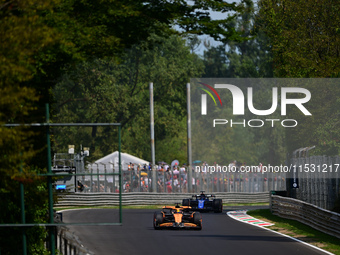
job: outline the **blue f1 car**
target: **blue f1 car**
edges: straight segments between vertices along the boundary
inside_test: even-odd
[[[223,210],[223,206],[222,199],[217,199],[216,200],[215,195],[208,195],[204,194],[204,191],[201,191],[201,194],[197,195],[193,195],[191,199],[183,199],[182,204],[184,206],[189,206],[193,209],[191,210],[200,211],[213,211],[216,213],[221,213]]]

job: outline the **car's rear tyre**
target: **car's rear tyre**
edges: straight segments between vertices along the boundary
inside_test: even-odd
[[[183,199],[182,204],[182,206],[190,206],[190,200],[188,199]]]
[[[199,212],[195,212],[193,216],[193,220],[194,224],[196,224],[200,223],[202,218],[200,213]]]
[[[215,213],[222,213],[223,209],[223,206],[222,199],[214,199],[213,202],[213,209]]]
[[[197,226],[197,229],[200,230],[202,229],[202,217],[200,213],[199,212],[195,212],[193,216],[193,220],[194,224],[198,225]]]
[[[154,229],[160,229],[160,224],[164,223],[163,222],[163,214],[159,212],[155,212],[154,214],[153,223]]]

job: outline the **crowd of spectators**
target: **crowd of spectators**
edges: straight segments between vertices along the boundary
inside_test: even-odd
[[[192,192],[198,192],[201,190],[209,190],[214,192],[245,191],[252,192],[265,191],[269,189],[267,181],[269,177],[261,173],[261,164],[259,164],[258,172],[250,174],[240,172],[238,169],[246,163],[241,164],[234,161],[228,166],[236,166],[236,172],[228,173],[218,172],[211,174],[206,171],[208,165],[205,161],[199,165],[203,171],[197,172],[193,166],[192,171]],[[156,192],[167,193],[186,193],[188,190],[188,168],[185,164],[181,165],[177,163],[171,165],[164,162],[156,166]],[[153,182],[152,165],[143,165],[130,163],[122,172],[122,192],[151,192],[153,187],[152,182]],[[78,191],[93,192],[119,192],[119,186],[117,182],[117,176],[116,180],[106,184],[102,181],[98,184],[94,177],[92,184],[82,186],[81,188],[78,184]],[[277,181],[277,177],[282,178],[278,176],[269,180],[272,182]]]

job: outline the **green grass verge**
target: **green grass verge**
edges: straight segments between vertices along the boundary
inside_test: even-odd
[[[275,223],[275,225],[266,228],[268,228],[273,230],[293,237],[308,243],[335,254],[340,255],[340,239],[329,235],[314,229],[304,224],[294,220],[285,219],[278,216],[272,214],[269,209],[260,209],[258,210],[252,210],[247,212],[247,214],[252,216],[252,217],[266,221]]]

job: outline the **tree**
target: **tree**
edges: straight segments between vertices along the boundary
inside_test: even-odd
[[[20,121],[31,122],[44,122],[45,102],[53,102],[49,91],[59,80],[65,68],[73,68],[76,64],[86,60],[92,61],[99,57],[111,57],[139,42],[145,41],[151,33],[166,36],[173,34],[197,34],[208,33],[217,39],[224,40],[228,37],[237,39],[239,35],[233,29],[229,30],[226,22],[233,18],[212,22],[208,9],[224,12],[229,11],[242,11],[242,5],[230,4],[218,1],[193,1],[191,6],[182,0],[172,1],[121,1],[117,0],[95,1],[66,1],[62,0],[48,1],[38,4],[32,0],[28,0],[19,2],[15,1],[4,2],[1,6],[0,18],[3,22],[1,33],[2,42],[1,56],[4,56],[0,65],[1,69],[2,94],[11,98],[21,97],[25,102],[32,99],[36,107],[35,114],[27,114],[21,117]],[[46,140],[41,140],[42,134],[36,134],[34,147],[39,153],[35,162],[40,167],[44,167],[45,151],[41,150]],[[182,28],[180,33],[172,27],[176,25]],[[8,104],[2,108],[6,116],[7,112]],[[12,118],[11,122],[16,122],[18,118]],[[16,94],[21,90],[26,93]],[[147,47],[154,47],[150,43]],[[12,88],[14,83],[16,87]]]
[[[339,121],[339,101],[338,96],[340,92],[340,87],[338,84],[337,79],[317,79],[297,79],[301,81],[295,84],[296,87],[301,87],[303,86],[311,92],[311,99],[305,106],[312,115],[313,116],[305,116],[296,107],[289,109],[287,113],[288,117],[298,120],[298,126],[286,133],[288,151],[291,152],[299,148],[316,146],[315,150],[310,152],[319,155],[338,155],[340,143],[337,137],[340,131],[339,127],[336,125]]]
[[[211,6],[213,10],[226,11],[233,10],[237,11],[243,9],[233,4],[228,4],[218,1],[194,1],[192,6],[187,5],[186,1],[130,1],[108,0],[102,1],[60,0],[37,1],[33,0],[13,1],[1,0],[0,5],[0,36],[1,40],[0,59],[0,90],[2,97],[0,104],[0,123],[18,123],[45,122],[45,103],[52,103],[54,99],[49,92],[58,81],[66,68],[73,68],[84,60],[94,60],[100,57],[112,57],[135,44],[145,40],[153,33],[169,36],[178,32],[171,28],[177,24],[183,29],[182,33],[210,33],[222,39],[226,36],[233,36],[236,40],[238,35],[232,31],[221,31],[221,24],[225,21],[209,23],[210,19],[207,9]],[[9,197],[6,192],[10,190],[17,191],[18,182],[33,181],[34,185],[27,187],[30,191],[27,199],[36,198],[37,193],[29,188],[39,184],[38,180],[29,175],[44,169],[46,165],[45,137],[43,131],[39,132],[33,129],[5,128],[0,126],[0,149],[2,153],[0,172],[1,199],[7,204]],[[18,208],[12,207],[2,213],[0,222],[4,223],[14,218],[6,218],[7,215],[17,216]],[[5,245],[12,248],[16,247],[10,238],[5,237],[0,240],[8,240]],[[44,209],[43,201],[38,200],[43,204],[37,203],[30,206],[35,209]],[[40,235],[31,242],[32,245],[41,244],[42,239]],[[11,201],[19,202],[18,193],[14,192]],[[16,253],[6,250],[2,245],[1,250],[3,254],[11,254]],[[14,234],[7,232],[7,236],[16,238]],[[33,215],[32,219],[39,221],[41,219]],[[21,165],[23,169],[23,174],[18,173]],[[174,109],[179,105],[173,102]],[[204,8],[201,12],[195,10]],[[15,218],[18,223],[20,218]]]
[[[42,48],[53,43],[55,32],[45,24],[41,14],[50,10],[54,5],[56,1],[48,1],[38,2],[30,0],[22,1],[0,1],[0,19],[1,23],[0,30],[1,45],[0,52],[0,91],[1,95],[0,106],[0,123],[23,123],[28,116],[34,112],[38,96],[32,88],[23,85],[23,83],[29,81],[37,71],[35,57]],[[32,163],[32,158],[36,152],[32,147],[34,132],[26,128],[9,128],[0,125],[0,151],[1,155],[0,162],[0,200],[3,207],[0,213],[0,223],[21,223],[20,210],[19,183],[23,184],[25,189],[26,223],[46,222],[47,195],[45,182],[36,176],[38,169]],[[17,244],[22,232],[22,228],[6,228],[6,231],[0,231],[0,247],[2,254],[16,254],[22,252],[22,246]],[[45,254],[44,241],[47,232],[43,228],[35,227],[27,230],[28,253],[33,254]]]
[[[227,47],[224,45],[219,45],[221,46],[213,47],[209,48],[208,50],[204,52],[204,62],[205,70],[204,77],[228,77],[228,57],[227,59],[225,48]]]
[[[273,77],[272,60],[272,56],[268,39],[264,33],[261,30],[257,29],[256,18],[256,11],[252,2],[248,1],[244,12],[238,14],[237,17],[229,22],[229,26],[233,28],[236,32],[240,34],[243,40],[225,40],[222,46],[210,47],[204,52],[205,70],[204,77],[253,78],[269,78]]]
[[[280,0],[261,0],[259,3],[259,11],[258,20],[260,24],[260,29],[264,31],[269,38],[271,43],[275,66],[275,73],[277,77],[326,77],[337,76],[340,71],[340,59],[339,61],[340,47],[339,25],[340,18],[338,14],[340,9],[340,3],[336,1],[324,0],[316,2],[311,0],[305,1],[300,0],[296,1]]]
[[[230,26],[242,35],[245,40],[236,41],[230,40],[226,40],[224,44],[216,47],[210,47],[204,53],[204,58],[205,70],[204,77],[233,78],[272,78],[273,75],[271,46],[267,37],[261,30],[257,29],[256,11],[252,2],[248,2],[244,12],[238,14],[237,18],[230,22]],[[228,162],[235,160],[255,164],[262,162],[266,162],[270,164],[279,164],[283,162],[285,156],[284,129],[277,126],[273,128],[269,125],[259,128],[243,128],[235,127],[227,129],[230,136],[225,135],[215,141],[216,147],[221,148],[213,153],[218,156],[219,151],[225,151],[225,157],[229,157]],[[268,102],[272,98],[271,93],[272,85],[268,82],[262,85],[258,82],[254,82],[254,105],[259,109],[269,109]],[[247,119],[256,119],[259,117],[247,112],[244,117]],[[281,118],[277,114],[273,114],[271,118]],[[221,116],[230,116],[233,114],[227,112]],[[222,149],[220,141],[224,142]],[[243,88],[244,93],[247,93],[245,88]],[[228,143],[231,148],[226,148]],[[219,159],[223,160],[222,155]]]
[[[202,64],[196,55],[190,52],[189,47],[185,46],[185,41],[177,36],[172,36],[167,39],[152,35],[148,42],[155,46],[150,50],[145,44],[137,45],[129,50],[120,58],[122,62],[118,64],[116,60],[96,60],[90,63],[85,63],[78,66],[77,70],[71,70],[55,88],[53,92],[56,99],[54,120],[60,122],[66,122],[71,120],[75,122],[117,122],[122,123],[124,144],[123,149],[146,159],[150,158],[150,145],[149,130],[150,123],[149,106],[149,82],[154,81],[155,127],[156,145],[158,149],[162,148],[162,141],[178,136],[180,132],[184,132],[182,122],[186,114],[186,84],[190,77],[199,75],[202,70]],[[60,135],[55,136],[56,144],[60,143],[65,147],[75,137],[84,140],[83,144],[91,144],[91,154],[97,157],[106,155],[117,149],[117,136],[113,130],[92,128],[92,130],[82,131],[75,129],[64,128]]]
[[[168,37],[174,34],[179,34],[183,35],[208,33],[216,39],[223,41],[227,38],[237,40],[241,39],[240,35],[226,24],[234,17],[231,16],[224,20],[212,21],[208,10],[225,12],[232,11],[238,12],[243,10],[242,4],[237,5],[218,1],[193,1],[190,6],[184,0],[168,1],[132,1],[110,0],[100,1],[60,0],[56,3],[50,5],[53,7],[37,13],[45,26],[53,31],[53,41],[49,44],[43,45],[36,53],[31,67],[35,70],[31,80],[25,82],[25,86],[34,89],[39,96],[36,114],[26,115],[25,122],[44,122],[44,108],[46,102],[52,103],[54,99],[49,92],[59,80],[65,69],[75,68],[78,63],[89,61],[93,61],[98,58],[102,59],[116,57],[122,52],[141,42],[146,42],[152,33],[162,37]],[[40,140],[41,134],[36,137],[35,147],[39,149],[44,146],[45,140]],[[36,162],[44,162],[45,151],[40,150]],[[151,49],[154,45],[149,42],[145,44]],[[174,30],[175,26],[181,30]]]
[[[146,40],[152,34],[165,37],[175,34],[187,35],[192,34],[208,34],[221,41],[230,40],[241,40],[240,32],[235,31],[229,24],[230,20],[234,19],[234,15],[222,20],[212,20],[208,10],[224,12],[241,12],[244,4],[229,3],[218,1],[191,1],[191,5],[182,0],[166,1],[133,1],[111,0],[99,1],[61,0],[52,10],[45,13],[43,17],[47,25],[55,30],[58,35],[57,41],[51,47],[47,47],[37,56],[41,69],[41,74],[45,74],[51,81],[60,75],[58,71],[66,65],[81,60],[92,60],[97,58],[110,57],[121,51]],[[177,26],[177,31],[173,28]]]
[[[340,65],[339,55],[340,51],[339,15],[340,3],[336,1],[324,0],[316,2],[312,1],[260,0],[259,5],[258,23],[260,29],[267,35],[270,40],[274,63],[274,72],[277,77],[302,78],[316,78],[339,77]],[[339,92],[339,87],[336,83],[329,80],[305,80],[305,86],[312,94],[311,102],[307,103],[312,116],[302,117],[299,111],[290,111],[290,118],[299,119],[299,126],[287,132],[287,145],[290,152],[302,147],[316,146],[316,153],[331,155],[338,153],[339,143],[335,135],[339,133],[337,109],[338,103],[336,96]]]
[[[225,89],[216,89],[223,103],[215,105],[213,101],[208,96],[207,105],[208,112],[206,116],[202,116],[201,111],[201,94],[206,93],[199,89],[201,85],[197,84],[192,90],[194,94],[192,97],[192,131],[193,155],[196,160],[206,161],[210,164],[216,162],[219,164],[225,164],[235,160],[253,165],[263,162],[267,164],[276,165],[283,163],[285,156],[285,129],[277,122],[273,125],[265,119],[281,119],[280,112],[277,111],[268,116],[258,116],[246,110],[244,115],[233,115],[233,97],[229,90]],[[255,109],[259,109],[263,110],[268,109],[272,106],[272,87],[276,86],[272,79],[229,79],[223,78],[218,79],[212,78],[210,79],[201,79],[200,81],[209,85],[218,84],[232,84],[237,86],[246,96],[248,87],[253,88],[253,92],[252,101]],[[262,119],[264,125],[259,124]],[[202,146],[207,144],[208,142],[209,146]],[[214,126],[213,123],[219,123]]]

